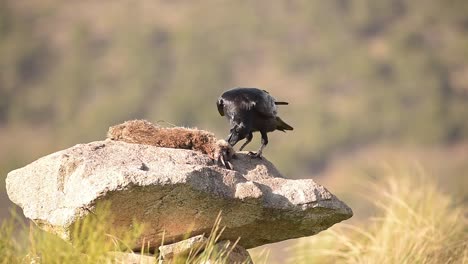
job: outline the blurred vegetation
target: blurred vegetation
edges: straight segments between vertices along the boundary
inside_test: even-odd
[[[386,175],[383,181],[369,183],[374,194],[368,197],[378,209],[376,215],[370,220],[352,225],[341,224],[314,237],[300,239],[292,248],[290,263],[435,263],[468,263],[468,229],[463,207],[454,203],[452,197],[443,193],[434,181],[425,174],[416,175],[412,172],[404,171],[399,171]]]
[[[41,230],[31,222],[28,227],[14,211],[11,217],[0,225],[0,263],[10,264],[11,263],[117,263],[117,256],[113,257],[109,252],[114,251],[124,251],[131,252],[127,245],[133,244],[141,233],[143,226],[135,223],[137,226],[133,232],[118,230],[107,224],[102,224],[111,221],[112,217],[109,213],[108,205],[103,205],[100,211],[100,216],[92,215],[77,224],[72,228],[70,237],[73,242],[73,246],[69,243],[56,236]]]
[[[108,264],[113,263],[149,263],[150,258],[140,259],[139,256],[153,257],[154,263],[158,263],[158,254],[150,251],[150,245],[153,249],[155,245],[145,244],[135,255],[129,245],[135,244],[145,227],[135,221],[133,230],[117,230],[107,223],[112,222],[112,215],[109,210],[109,204],[101,204],[97,210],[100,214],[91,214],[72,227],[70,238],[73,243],[66,242],[58,237],[40,229],[31,222],[28,228],[14,210],[9,219],[0,224],[0,264],[30,263],[55,263],[59,264],[68,263],[87,263],[91,264],[102,263]],[[224,244],[218,242],[223,231],[221,213],[216,220],[202,252],[201,248],[193,248],[185,255],[176,255],[171,263],[228,263],[228,257],[233,251],[238,241],[228,241]],[[135,256],[138,260],[129,261],[131,255]],[[118,254],[123,251],[126,254]]]
[[[26,1],[0,0],[0,178],[4,179],[8,171],[22,166],[42,156],[74,144],[103,139],[108,127],[129,119],[141,118],[214,131],[218,137],[224,138],[228,131],[228,124],[215,110],[215,100],[226,89],[238,86],[264,88],[278,98],[291,103],[280,108],[280,116],[296,129],[290,133],[272,132],[265,155],[289,177],[327,176],[319,179],[360,212],[354,217],[361,219],[369,205],[353,199],[352,170],[363,170],[378,178],[380,171],[374,169],[374,163],[384,162],[388,151],[405,158],[421,160],[433,173],[444,190],[450,191],[465,204],[468,200],[468,164],[468,10],[468,2],[460,0],[434,1],[371,0],[223,1],[150,0],[132,1]],[[3,183],[0,188],[0,206],[8,202]],[[257,134],[249,148],[257,149],[260,140]],[[0,210],[0,219],[6,215],[6,210]],[[413,155],[404,155],[408,147]]]
[[[12,144],[2,142],[2,157],[23,159],[32,141],[45,141],[47,146],[38,152],[45,154],[60,147],[102,138],[108,126],[128,119],[145,118],[153,121],[164,120],[178,125],[195,126],[217,132],[219,137],[225,136],[229,124],[216,113],[214,102],[223,90],[237,86],[254,86],[270,90],[275,97],[292,102],[289,106],[281,108],[281,115],[297,129],[289,135],[273,135],[267,155],[287,171],[293,173],[319,170],[333,153],[377,142],[407,142],[426,145],[451,144],[467,138],[468,134],[468,5],[465,1],[381,1],[359,0],[313,1],[235,1],[205,1],[193,3],[187,1],[89,2],[66,3],[50,0],[45,3],[34,1],[30,3],[0,0],[0,122],[2,141],[19,134],[23,137]]]

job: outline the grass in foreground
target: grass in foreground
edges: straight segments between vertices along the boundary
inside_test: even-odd
[[[114,230],[104,223],[108,223],[110,216],[106,210],[101,210],[102,214],[98,216],[94,215],[86,218],[81,222],[73,227],[70,235],[72,240],[74,241],[73,246],[56,236],[41,230],[31,222],[28,227],[15,213],[8,221],[3,222],[0,228],[0,263],[90,263],[109,263],[110,256],[107,252],[114,251],[129,251],[128,245],[138,237],[143,227],[136,225],[135,232],[121,232]]]
[[[288,262],[293,263],[376,263],[380,264],[395,263],[468,263],[468,228],[465,207],[453,203],[452,197],[440,191],[435,181],[423,173],[399,171],[388,175],[380,182],[367,186],[369,193],[375,193],[371,198],[378,210],[374,218],[352,225],[342,223],[316,236],[299,240],[292,250],[294,255]],[[111,256],[106,252],[128,250],[128,245],[140,234],[123,234],[118,237],[108,235],[109,230],[103,224],[102,218],[91,218],[81,225],[77,225],[74,232],[75,246],[66,243],[57,237],[42,231],[33,225],[28,226],[15,218],[3,222],[0,228],[0,263],[29,263],[33,260],[40,260],[35,263],[121,263],[118,258]],[[202,252],[196,251],[190,253],[187,257],[178,259],[173,263],[202,263],[210,259],[214,263],[225,263],[227,256],[235,244],[222,248],[215,246],[222,230],[218,220],[212,231],[206,250]],[[255,263],[269,263],[265,258],[259,258]]]
[[[127,263],[125,255],[112,254],[108,252],[121,252],[132,253],[131,246],[141,234],[143,226],[137,224],[134,232],[122,232],[110,229],[108,225],[110,216],[104,208],[100,216],[92,215],[84,219],[81,223],[74,226],[71,235],[73,246],[56,236],[41,230],[32,223],[28,226],[18,217],[14,214],[8,221],[3,222],[0,228],[0,264],[27,263],[122,263]],[[237,241],[221,244],[217,244],[224,229],[221,225],[221,216],[218,216],[204,250],[195,249],[184,256],[177,257],[170,263],[226,263],[230,254],[236,245]],[[148,255],[149,245],[142,248],[140,253]],[[139,259],[140,264],[152,262],[147,259]],[[157,254],[153,261],[157,264]]]
[[[423,173],[417,176],[413,173],[392,173],[381,182],[374,184],[370,187],[376,196],[370,198],[378,209],[376,216],[368,221],[355,225],[341,224],[316,236],[300,240],[293,248],[294,254],[291,263],[429,263],[468,263],[468,228],[466,216],[463,206],[454,205],[451,197],[443,193],[438,189],[437,184]]]

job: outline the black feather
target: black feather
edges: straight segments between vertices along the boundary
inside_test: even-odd
[[[277,115],[277,105],[287,105],[287,102],[279,102],[266,91],[255,88],[234,88],[223,93],[217,102],[218,111],[221,115],[226,117],[231,122],[231,130],[228,139],[229,143],[233,146],[239,141],[245,138],[247,139],[246,143],[240,148],[242,149],[252,138],[252,132],[259,131],[262,135],[262,146],[259,151],[255,156],[260,156],[263,148],[268,142],[267,133],[276,130],[284,131],[287,130],[293,130],[293,128],[282,120]]]

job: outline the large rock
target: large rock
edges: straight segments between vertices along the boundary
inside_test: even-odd
[[[207,155],[191,150],[165,148],[107,140],[78,145],[46,156],[22,168],[10,172],[6,180],[7,191],[11,200],[22,208],[26,217],[30,218],[41,227],[67,240],[74,223],[91,213],[100,214],[96,206],[110,200],[114,226],[126,229],[132,229],[134,219],[144,224],[146,228],[135,248],[140,248],[142,240],[156,248],[160,245],[164,230],[164,244],[174,243],[187,237],[187,231],[190,235],[209,234],[219,212],[222,211],[222,225],[226,227],[220,239],[234,241],[240,236],[239,246],[250,248],[287,239],[313,235],[352,216],[352,210],[323,187],[311,180],[286,180],[268,160],[253,159],[240,152],[232,162],[235,170],[228,170],[216,165]]]

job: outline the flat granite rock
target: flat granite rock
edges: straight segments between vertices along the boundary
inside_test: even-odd
[[[146,227],[134,248],[140,248],[143,240],[156,248],[161,244],[164,232],[164,244],[174,243],[194,235],[209,234],[220,211],[222,215],[221,225],[226,227],[220,239],[234,241],[240,236],[239,246],[250,248],[283,240],[313,235],[352,216],[352,210],[325,188],[310,179],[296,180],[284,178],[272,164],[265,159],[253,159],[244,153],[238,153],[232,161],[235,170],[227,170],[217,165],[205,154],[190,150],[165,148],[107,140],[77,145],[41,158],[26,166],[9,173],[6,180],[7,193],[10,199],[22,208],[25,215],[45,230],[56,234],[66,240],[70,238],[70,231],[75,223],[91,213],[100,215],[97,205],[109,201],[113,221],[109,224],[121,229],[132,230],[134,218]]]

